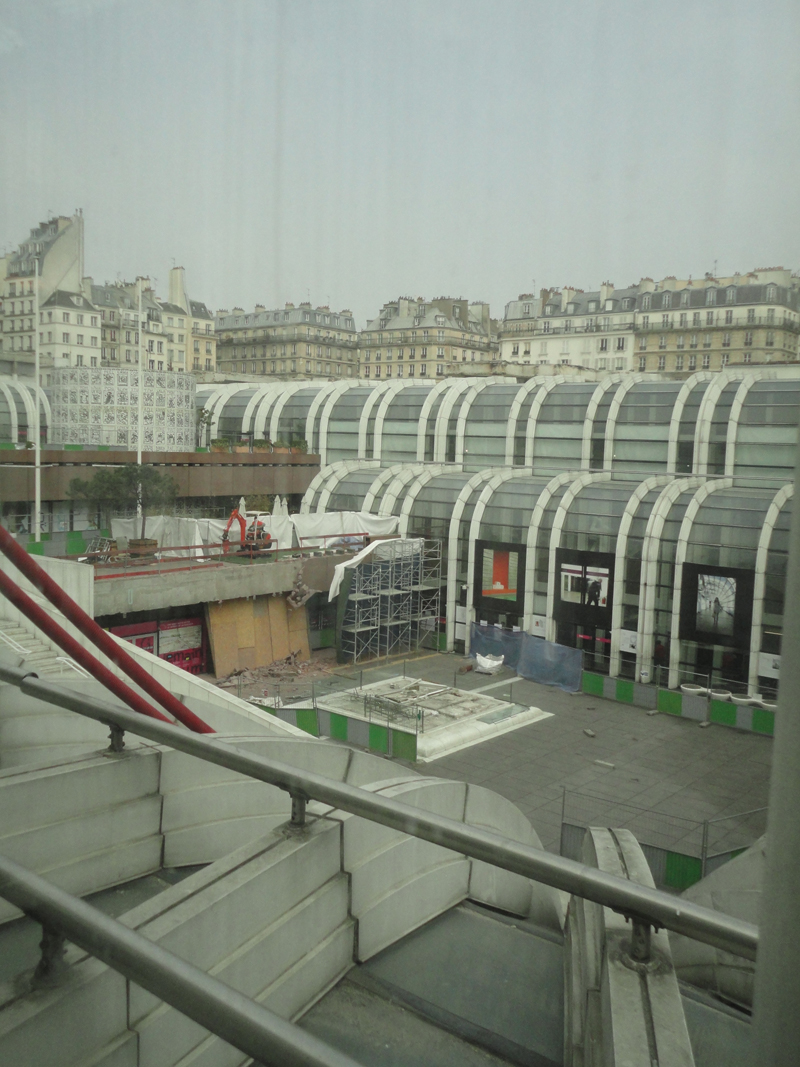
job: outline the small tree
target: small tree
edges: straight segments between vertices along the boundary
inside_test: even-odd
[[[178,487],[169,475],[160,473],[157,468],[147,465],[127,464],[116,468],[98,468],[89,481],[77,478],[71,480],[68,492],[69,497],[74,500],[86,501],[89,506],[100,512],[119,512],[141,508],[142,523],[141,538],[145,538],[147,515],[155,510],[174,505]]]

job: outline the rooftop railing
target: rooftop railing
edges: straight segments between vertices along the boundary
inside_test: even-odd
[[[280,788],[291,796],[291,828],[297,830],[305,826],[307,802],[311,800],[389,827],[613,909],[630,919],[639,962],[648,960],[651,928],[666,928],[741,957],[755,959],[759,935],[756,926],[585,865],[336,780],[251,753],[144,715],[114,707],[104,701],[40,680],[34,672],[0,666],[0,681],[16,686],[26,695],[108,725],[111,732],[111,752],[123,753],[125,731]],[[36,974],[47,979],[48,972],[63,966],[63,942],[65,937],[258,1061],[292,1067],[345,1067],[353,1062],[202,971],[22,867],[0,855],[0,895],[44,925],[43,955]]]

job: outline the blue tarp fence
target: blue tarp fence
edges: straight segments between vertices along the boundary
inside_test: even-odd
[[[568,692],[577,692],[581,690],[582,656],[581,650],[560,645],[522,632],[509,631],[490,626],[481,626],[472,622],[470,634],[470,656],[480,655],[504,656],[504,663],[516,671],[521,677],[546,685],[556,686]]]

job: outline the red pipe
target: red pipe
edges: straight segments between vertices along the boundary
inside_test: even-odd
[[[196,733],[214,733],[213,729],[191,711],[154,678],[60,588],[57,584],[14,539],[7,530],[0,526],[0,550],[37,589],[86,637],[91,641],[121,670],[175,719]]]
[[[20,610],[23,614],[96,679],[135,711],[171,724],[171,720],[149,704],[138,694],[118,678],[72,637],[41,607],[26,594],[4,572],[0,571],[0,593]]]

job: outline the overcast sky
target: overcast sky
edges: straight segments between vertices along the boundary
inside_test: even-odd
[[[85,211],[87,273],[102,281],[150,274],[165,298],[169,266],[184,265],[189,294],[216,309],[310,300],[353,309],[359,326],[397,295],[490,300],[494,316],[520,292],[567,284],[591,290],[607,279],[621,287],[649,276],[721,274],[780,264],[800,270],[800,136],[800,5],[797,0],[545,1],[531,0],[72,0],[0,0],[0,252],[16,246],[47,214]]]

